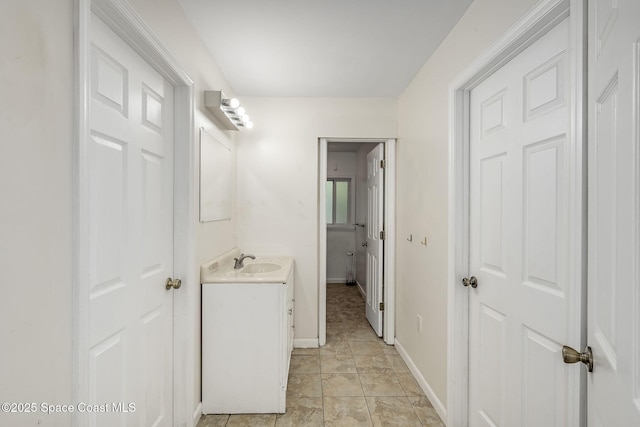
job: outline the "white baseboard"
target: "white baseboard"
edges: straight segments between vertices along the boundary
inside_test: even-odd
[[[193,419],[192,426],[195,427],[199,421],[202,415],[202,402],[200,402],[196,408],[196,409],[193,414]]]
[[[365,300],[366,302],[366,292],[365,292],[363,287],[360,283],[360,282],[356,280],[356,284],[358,289]]]
[[[319,346],[319,340],[316,338],[312,339],[294,339],[294,348],[318,348]]]
[[[445,425],[446,425],[447,421],[446,409],[442,402],[437,397],[435,393],[406,351],[396,337],[395,342],[395,346],[402,358],[424,392]]]
[[[342,284],[346,283],[346,278],[327,278],[326,281],[326,283],[342,283]]]

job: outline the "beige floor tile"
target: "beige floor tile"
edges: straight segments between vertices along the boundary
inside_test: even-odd
[[[400,355],[399,354],[395,346],[386,344],[386,342],[382,340],[379,340],[378,343],[385,354],[398,355]]]
[[[288,379],[287,394],[287,398],[294,397],[322,397],[322,383],[320,374],[290,374]]]
[[[366,318],[364,315],[366,309],[364,305],[357,305],[347,309],[343,311],[340,315],[343,321],[367,322]]]
[[[407,396],[424,396],[424,393],[413,376],[410,372],[400,372],[396,374]]]
[[[331,322],[327,322],[326,326],[328,330],[336,330],[344,331],[348,329],[349,325],[344,322],[345,321],[340,320],[340,321]]]
[[[349,340],[371,340],[376,341],[380,338],[376,334],[371,327],[357,327],[353,329],[349,329],[345,331],[347,336]]]
[[[382,349],[376,341],[364,340],[350,340],[349,343],[351,349],[351,353],[355,356],[356,355],[383,355]]]
[[[342,354],[347,355],[351,355],[351,349],[349,341],[332,340],[331,341],[327,340],[326,344],[327,345],[320,347],[320,354],[321,356]]]
[[[405,372],[410,372],[407,366],[402,358],[399,354],[385,354],[391,366],[396,373]]]
[[[365,318],[361,318],[356,320],[354,319],[347,319],[343,320],[342,324],[343,324],[345,330],[347,331],[360,328],[369,328],[371,327],[367,320]],[[363,311],[364,313],[364,308]]]
[[[276,414],[234,414],[230,416],[228,421],[226,425],[228,427],[274,427],[276,422]]]
[[[276,422],[276,427],[322,427],[324,423],[323,403],[322,398],[288,398],[286,413],[277,415]]]
[[[407,397],[367,397],[366,400],[373,423],[374,427],[390,427],[394,426],[403,427],[419,427],[422,425],[420,420],[413,409],[413,408]]]
[[[426,396],[416,396],[408,398],[414,408],[414,409],[424,426],[429,427],[445,427],[438,415],[436,411],[433,407],[431,403]]]
[[[405,393],[396,375],[394,374],[360,374],[359,377],[363,389],[364,395],[368,397],[373,396],[399,396],[404,397]]]
[[[353,356],[349,355],[330,355],[324,356],[320,356],[321,373],[357,373],[357,372]]]
[[[319,355],[310,356],[302,355],[292,355],[291,359],[289,372],[292,374],[315,373],[320,373],[320,366]]]
[[[199,421],[196,427],[224,427],[227,423],[230,415],[203,415]]]
[[[327,341],[347,341],[347,335],[345,330],[335,329],[333,330],[327,327],[326,336]]]
[[[391,364],[387,358],[382,352],[375,355],[358,355],[354,356],[354,360],[358,374],[370,374],[393,373],[394,371]]]
[[[326,427],[343,426],[347,427],[368,426],[372,426],[368,408],[364,397],[324,397],[324,419]]]
[[[341,309],[331,309],[327,311],[326,317],[327,323],[333,323],[342,322],[343,320],[342,314],[343,310]],[[336,303],[332,303],[328,301],[327,303],[330,307],[335,304],[338,304]]]
[[[319,355],[319,348],[294,348],[292,352],[292,356],[299,356],[297,355],[304,356],[315,356]]]
[[[338,373],[334,374],[321,374],[322,382],[322,391],[323,397],[333,397],[356,396],[363,396],[363,392],[361,384],[357,374],[345,374]]]

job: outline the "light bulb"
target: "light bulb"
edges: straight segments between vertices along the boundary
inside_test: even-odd
[[[235,106],[237,107],[236,111],[237,115],[241,116],[245,114],[246,112],[245,108],[240,106]]]
[[[242,121],[245,122],[245,123],[250,121],[250,119],[249,115],[245,114],[243,114],[242,117]]]
[[[245,123],[245,127],[249,129],[253,128],[253,123],[250,121],[249,121]]]
[[[234,109],[239,107],[240,103],[238,99],[234,98],[233,98],[229,100],[229,105]]]

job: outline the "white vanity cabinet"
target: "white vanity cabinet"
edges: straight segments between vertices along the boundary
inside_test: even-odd
[[[202,394],[203,414],[262,413],[284,413],[286,405],[286,392],[291,352],[293,347],[294,324],[293,299],[293,266],[291,266],[286,283],[259,282],[255,283],[202,283]]]

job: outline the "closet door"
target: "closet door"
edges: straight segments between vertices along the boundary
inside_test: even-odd
[[[640,2],[636,0],[589,1],[589,176],[588,341],[593,350],[594,370],[588,377],[588,426],[640,426],[640,265],[639,233],[640,165]]]

